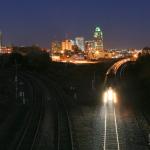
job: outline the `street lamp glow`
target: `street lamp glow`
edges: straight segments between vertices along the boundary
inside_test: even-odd
[[[97,56],[99,53],[98,49],[95,53]]]
[[[61,50],[61,54],[64,54],[64,52],[65,51]]]

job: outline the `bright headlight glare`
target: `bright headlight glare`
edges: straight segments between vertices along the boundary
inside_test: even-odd
[[[108,99],[112,101],[113,99],[113,93],[112,89],[109,89],[107,93],[108,97]]]
[[[106,105],[106,103],[111,103],[109,104],[113,103],[116,104],[117,102],[117,95],[115,91],[110,87],[103,93],[103,101]]]
[[[115,92],[114,93],[114,103],[117,103],[117,96]]]
[[[107,92],[104,92],[103,97],[104,104],[105,103],[107,103]]]

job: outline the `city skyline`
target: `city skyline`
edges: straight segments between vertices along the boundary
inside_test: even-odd
[[[141,1],[132,2],[128,0],[125,2],[115,1],[99,1],[95,0],[93,1],[87,0],[86,3],[76,0],[75,2],[66,0],[64,2],[60,1],[44,1],[39,0],[35,2],[34,0],[29,3],[25,1],[18,1],[16,0],[12,2],[2,1],[1,5],[3,6],[0,11],[1,22],[0,27],[1,32],[2,30],[3,36],[4,44],[25,45],[39,44],[39,46],[49,48],[51,42],[55,39],[60,40],[64,39],[67,35],[71,38],[79,36],[89,39],[91,38],[91,33],[96,26],[100,25],[104,33],[105,48],[142,48],[149,45],[150,21],[148,20],[149,16],[149,6],[150,2],[146,1],[147,0]]]

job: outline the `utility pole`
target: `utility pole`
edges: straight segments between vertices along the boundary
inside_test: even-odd
[[[17,93],[18,91],[18,98],[22,100],[22,104],[25,105],[26,103],[25,93],[23,89],[23,87],[24,83],[20,81],[19,83],[18,81],[18,88],[20,86],[19,90],[20,88],[20,93],[18,89]]]
[[[24,92],[22,90],[20,93],[20,96],[22,100],[23,105],[25,105],[26,101]]]
[[[23,93],[23,104],[25,105],[26,102],[24,92]]]
[[[15,72],[16,70],[15,74],[15,78],[16,90],[16,101],[18,97],[18,75],[17,64],[17,60],[15,58]]]

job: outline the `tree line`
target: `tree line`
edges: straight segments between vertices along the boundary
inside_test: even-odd
[[[17,65],[24,68],[35,69],[43,69],[47,67],[51,61],[50,56],[49,58],[49,53],[45,52],[47,51],[41,51],[43,50],[39,47],[35,46],[23,47],[18,47],[16,46],[12,48],[12,53],[10,54],[4,54],[0,56],[0,66],[3,67],[10,67],[14,65]]]

